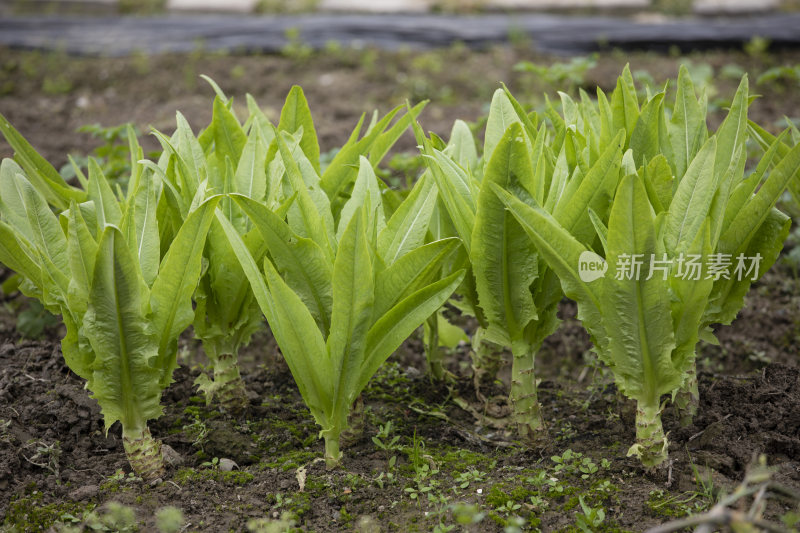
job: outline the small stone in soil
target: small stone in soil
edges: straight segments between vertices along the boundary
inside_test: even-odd
[[[219,469],[222,471],[229,472],[235,469],[237,469],[240,467],[233,460],[225,458],[219,459]]]
[[[165,462],[169,465],[176,467],[181,466],[184,462],[184,458],[175,450],[171,446],[164,444],[162,447],[162,452]]]

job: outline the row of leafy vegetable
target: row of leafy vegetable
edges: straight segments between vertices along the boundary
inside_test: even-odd
[[[429,368],[434,378],[445,377],[436,339],[442,306],[449,300],[479,323],[471,341],[475,374],[496,374],[504,349],[513,354],[510,400],[520,439],[533,439],[544,426],[536,391],[535,357],[544,339],[558,328],[557,308],[564,295],[578,302],[578,315],[622,394],[637,402],[636,442],[629,451],[649,467],[667,459],[667,440],[660,420],[667,394],[689,424],[699,404],[694,355],[698,341],[715,342],[711,326],[733,321],[753,280],[706,276],[686,280],[671,266],[663,277],[630,279],[615,275],[621,255],[640,254],[675,259],[682,254],[761,255],[761,274],[777,259],[791,221],[774,206],[787,188],[800,200],[800,134],[790,129],[775,137],[746,119],[751,97],[744,77],[723,123],[712,134],[706,124],[706,96],[697,97],[686,69],[680,70],[674,104],[665,103],[666,88],[640,102],[627,67],[609,97],[599,89],[595,100],[582,91],[578,102],[564,93],[541,114],[527,112],[504,86],[493,95],[481,156],[467,123],[456,121],[448,141],[423,131],[415,120],[425,104],[396,108],[384,116],[362,117],[345,144],[324,168],[310,110],[300,87],[291,89],[275,127],[248,95],[246,120],[241,123],[229,98],[215,85],[212,122],[196,136],[180,112],[172,136],[154,132],[164,149],[157,161],[147,160],[131,129],[129,136],[131,172],[125,183],[112,184],[92,159],[85,174],[75,165],[78,186],[69,185],[2,116],[0,129],[16,152],[0,166],[0,261],[21,277],[20,290],[63,318],[67,330],[61,348],[67,365],[82,378],[101,408],[107,430],[119,420],[125,449],[134,472],[149,480],[165,475],[160,442],[151,436],[147,422],[162,415],[161,396],[177,366],[178,337],[191,325],[213,367],[213,379],[202,374],[197,383],[208,399],[236,415],[248,405],[237,357],[265,317],[305,402],[320,427],[328,466],[341,462],[340,439],[358,413],[352,409],[373,374],[412,332],[425,322]],[[426,170],[406,194],[387,188],[375,171],[400,136],[411,128],[426,162]],[[608,275],[590,283],[578,273],[580,255],[589,250],[606,260]],[[762,147],[754,170],[746,171],[748,137]]]

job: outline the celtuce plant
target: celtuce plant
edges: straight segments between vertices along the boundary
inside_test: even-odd
[[[106,431],[117,421],[121,422],[124,447],[133,470],[146,481],[163,477],[164,465],[160,442],[151,436],[146,422],[162,415],[161,392],[171,383],[176,361],[178,335],[192,322],[193,312],[191,298],[200,275],[202,250],[218,199],[213,198],[198,204],[188,215],[162,256],[156,215],[159,184],[152,174],[136,166],[126,196],[113,192],[97,164],[91,159],[85,201],[77,203],[73,197],[68,208],[57,217],[51,210],[47,200],[58,201],[58,194],[47,198],[31,183],[30,176],[44,189],[46,175],[56,172],[25,143],[17,143],[17,157],[22,161],[38,163],[25,169],[7,158],[0,165],[0,261],[23,277],[21,289],[26,295],[39,299],[48,310],[61,315],[67,331],[61,345],[67,366],[84,380],[103,412]]]
[[[277,148],[274,128],[251,96],[246,97],[249,116],[243,126],[233,112],[233,103],[214,82],[206,78],[216,91],[211,124],[196,137],[183,117],[178,113],[176,132],[169,138],[159,133],[164,152],[157,169],[168,186],[165,191],[170,209],[163,212],[164,219],[181,220],[198,196],[210,192],[243,195],[278,212],[286,198],[282,180],[284,165]],[[196,293],[197,309],[194,328],[213,369],[213,379],[202,373],[196,381],[209,403],[216,397],[224,409],[233,414],[239,414],[248,403],[237,354],[263,322],[249,283],[219,223],[215,220],[212,224],[205,253],[207,268]],[[375,123],[363,139],[352,138],[332,161],[311,195],[314,202],[336,203],[339,194],[346,194],[356,174],[353,166],[361,153],[368,154],[376,165],[408,126],[410,119],[422,109],[420,105],[412,114],[388,126],[400,108]],[[306,155],[301,173],[320,173],[320,150],[310,110],[301,88],[296,86],[288,93],[276,130],[299,135],[299,149]],[[227,197],[221,200],[220,207],[237,232],[246,241],[255,260],[260,264],[268,249],[258,232],[236,202]],[[326,184],[333,198],[328,200],[320,184]]]
[[[358,157],[354,182],[346,175],[352,167],[337,164],[336,158],[320,177],[303,144],[307,129],[294,133],[278,130],[275,137],[282,164],[281,180],[288,200],[287,220],[262,203],[239,194],[231,197],[257,228],[271,255],[259,264],[231,222],[220,212],[217,217],[253,288],[256,297],[306,403],[321,429],[325,442],[325,461],[330,468],[341,462],[340,438],[349,425],[348,418],[354,403],[377,369],[418,326],[448,299],[464,275],[461,270],[442,278],[441,265],[458,244],[452,239],[423,244],[435,199],[434,183],[422,178],[387,221],[384,212],[380,185],[374,173],[372,152],[363,152],[370,144],[357,140],[358,130],[340,153],[347,157],[369,153]],[[337,193],[352,189],[346,202]],[[332,168],[339,174],[334,178],[325,178]]]
[[[618,162],[624,176],[619,182],[607,224],[599,217],[592,217],[599,245],[580,238],[546,210],[535,198],[516,196],[496,185],[492,188],[529,235],[541,255],[560,278],[566,295],[579,303],[579,317],[590,334],[599,357],[608,365],[621,392],[637,402],[637,441],[629,450],[647,466],[657,466],[667,458],[667,439],[661,423],[662,395],[686,393],[696,402],[695,366],[695,348],[699,338],[713,339],[709,325],[731,323],[742,306],[748,287],[774,263],[789,229],[790,219],[773,207],[800,168],[800,146],[779,156],[779,138],[773,142],[752,174],[745,178],[744,145],[747,133],[748,84],[744,78],[724,122],[709,139],[704,119],[703,100],[697,101],[686,69],[681,70],[675,104],[670,118],[663,105],[663,92],[652,96],[640,110],[627,68],[618,85],[628,95],[606,107],[600,104],[599,122],[625,132],[628,149]],[[596,264],[595,276],[580,275],[579,265]],[[583,124],[586,138],[593,136],[591,124]]]
[[[237,192],[264,201],[267,189],[266,166],[268,147],[273,134],[268,122],[249,97],[248,103],[252,113],[248,136],[231,110],[232,104],[212,81],[218,94],[214,100],[212,122],[196,139],[185,118],[178,112],[176,130],[170,138],[156,133],[165,150],[156,169],[165,183],[166,209],[159,212],[166,223],[183,220],[194,202],[211,191],[219,193]],[[234,415],[240,414],[249,402],[239,366],[239,351],[262,325],[263,321],[260,316],[247,279],[237,261],[219,224],[213,220],[204,254],[206,268],[195,294],[196,308],[193,332],[201,341],[213,372],[213,380],[202,372],[195,381],[209,404],[216,399],[224,410]],[[243,236],[253,229],[240,213],[234,214],[232,201],[226,197],[219,203]],[[263,256],[265,249],[256,232],[251,232],[249,240],[257,257]]]
[[[567,227],[584,237],[594,236],[588,209],[605,216],[619,173],[620,135],[600,153],[589,154],[580,166],[568,160],[570,151],[580,141],[571,135],[561,135],[553,142],[548,142],[548,131],[536,116],[528,116],[507,90],[499,89],[494,96],[486,129],[483,171],[474,171],[469,159],[460,157],[462,140],[441,151],[436,149],[431,140],[421,138],[424,153],[437,184],[444,207],[465,249],[474,289],[463,291],[463,298],[479,321],[480,328],[473,338],[473,349],[477,356],[475,366],[485,365],[498,346],[510,348],[513,355],[510,396],[514,420],[521,436],[531,437],[544,427],[536,391],[535,356],[544,340],[558,325],[557,306],[563,295],[557,277],[540,258],[520,225],[493,193],[492,184],[510,189],[541,204]],[[472,139],[462,132],[460,139]]]

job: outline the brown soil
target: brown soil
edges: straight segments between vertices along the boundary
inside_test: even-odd
[[[183,364],[163,399],[167,414],[150,425],[153,433],[178,452],[185,464],[171,468],[164,483],[151,487],[130,479],[117,425],[106,435],[99,410],[77,377],[65,367],[59,349],[60,327],[48,327],[42,340],[23,340],[15,329],[14,312],[25,306],[20,297],[5,295],[0,318],[0,526],[14,532],[47,530],[55,523],[81,522],[91,510],[101,513],[113,500],[134,508],[141,531],[155,531],[154,512],[168,505],[181,508],[189,531],[246,531],[249,519],[277,518],[286,510],[299,516],[297,527],[311,531],[429,531],[440,523],[455,524],[453,503],[476,503],[485,516],[471,531],[501,531],[510,513],[523,517],[527,528],[572,531],[581,511],[578,496],[607,515],[599,531],[637,531],[709,505],[719,491],[734,489],[755,457],[765,453],[779,483],[800,489],[800,319],[800,282],[782,265],[756,284],[735,324],[718,330],[721,347],[702,346],[699,355],[701,407],[693,426],[681,429],[669,408],[663,418],[671,440],[671,470],[647,471],[625,454],[635,435],[630,405],[619,399],[608,373],[595,361],[571,303],[562,303],[563,326],[545,345],[539,358],[540,396],[549,431],[531,445],[517,442],[502,422],[508,385],[500,380],[482,391],[491,399],[486,405],[475,398],[465,346],[457,349],[447,361],[456,381],[450,386],[432,385],[425,375],[419,336],[407,341],[365,391],[365,433],[346,449],[343,469],[326,471],[317,430],[268,331],[258,335],[242,357],[251,404],[241,419],[231,419],[204,404],[192,385],[203,360],[196,342],[185,336]],[[205,55],[91,59],[0,50],[0,110],[48,159],[61,166],[69,153],[88,154],[98,142],[74,129],[88,122],[111,126],[131,119],[144,132],[149,125],[168,132],[179,109],[196,129],[209,121],[212,92],[196,75],[209,74],[242,106],[245,92],[251,92],[274,119],[291,84],[302,85],[311,104],[324,152],[342,143],[361,113],[428,97],[433,100],[422,118],[424,127],[445,134],[455,118],[478,120],[499,80],[505,80],[519,97],[535,104],[541,91],[553,88],[511,68],[518,60],[554,61],[521,49],[494,49],[475,53],[457,48],[417,56],[409,52],[341,51],[307,56],[301,51],[282,56]],[[629,57],[603,55],[586,77],[586,88],[598,84],[608,91],[626,60],[634,70],[647,68],[657,83],[677,73],[678,58],[642,54]],[[756,88],[766,96],[754,104],[752,117],[769,127],[800,104],[798,91],[780,83]],[[713,53],[690,58],[717,69],[736,62],[756,75],[769,66],[799,62],[800,55],[759,56]],[[590,457],[599,469],[583,478],[580,471],[558,471],[552,458],[568,450]],[[390,420],[398,449],[383,452],[371,439]],[[412,463],[415,439],[424,443],[422,462],[432,471],[418,485]],[[227,475],[206,464],[216,458],[232,459],[241,469]],[[735,80],[715,77],[717,97],[731,96]],[[791,503],[773,500],[766,514],[774,520],[791,509]],[[559,479],[563,492],[541,486],[540,472]],[[299,492],[297,468],[306,468],[305,491]],[[414,500],[409,489],[431,486]],[[413,139],[405,138],[398,149],[413,149]],[[0,156],[10,155],[8,146],[0,141]],[[541,497],[548,506],[534,504],[530,497]],[[477,472],[465,488],[463,475]],[[395,483],[379,475],[393,472]],[[508,500],[520,508],[503,510]]]

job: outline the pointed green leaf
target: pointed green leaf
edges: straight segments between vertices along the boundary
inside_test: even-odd
[[[368,225],[376,228],[378,234],[386,227],[386,223],[378,181],[371,164],[367,158],[362,156],[359,163],[359,172],[350,198],[344,205],[341,211],[337,231],[337,241],[341,240],[343,234],[352,217],[356,215],[368,197],[373,214]]]
[[[613,141],[606,148],[598,160],[582,180],[574,191],[569,193],[565,192],[553,210],[553,216],[561,225],[581,242],[589,243],[593,241],[594,231],[586,213],[589,206],[599,215],[604,216],[608,211],[611,198],[616,188],[620,174],[620,159],[621,145],[625,136],[622,132],[618,132]]]
[[[422,101],[412,108],[408,109],[407,113],[398,119],[391,127],[376,138],[369,151],[369,161],[375,168],[378,165],[400,137],[408,129],[411,124],[422,111],[427,104],[427,101]]]
[[[200,277],[202,255],[208,231],[220,198],[216,196],[209,199],[187,216],[161,262],[158,274],[153,283],[149,304],[152,308],[152,322],[154,331],[157,336],[158,356],[157,368],[161,371],[159,378],[162,387],[166,387],[171,381],[173,371],[176,365],[177,341],[180,334],[192,321],[194,317],[191,298]]]
[[[87,384],[103,413],[106,430],[118,419],[125,430],[145,427],[146,421],[161,415],[161,369],[154,364],[158,358],[158,339],[148,326],[146,318],[148,307],[147,296],[149,291],[136,271],[135,262],[121,233],[115,226],[105,226],[99,243],[88,307],[83,323],[83,333],[97,356],[92,364],[92,374]]]
[[[285,279],[287,284],[296,292],[319,325],[323,335],[327,335],[330,328],[330,318],[332,307],[332,266],[319,246],[309,239],[297,237],[283,220],[265,206],[241,195],[232,195],[233,199],[248,216],[260,233],[279,271]]]
[[[628,65],[626,65],[621,76],[617,79],[617,85],[615,90],[611,96],[611,107],[613,119],[613,126],[615,130],[624,129],[626,132],[626,146],[628,146],[633,132],[639,116],[639,108],[636,90],[632,76]]]
[[[448,153],[462,168],[468,169],[472,169],[476,167],[478,162],[478,155],[475,140],[469,127],[463,120],[456,120],[451,131],[450,138],[448,145],[450,149]]]
[[[98,234],[102,234],[104,230],[105,225],[119,225],[122,217],[119,201],[115,196],[100,166],[94,158],[89,158],[89,185],[88,196],[95,204],[95,208],[97,216]]]
[[[696,99],[694,86],[686,66],[682,65],[678,76],[676,97],[668,130],[671,143],[673,159],[671,161],[674,173],[678,180],[682,178],[697,153],[706,141],[707,134],[705,107]]]
[[[24,240],[25,238],[17,232],[15,228],[3,221],[0,221],[0,262],[7,267],[32,281],[37,287],[41,285],[41,268],[36,259],[35,253],[32,249],[32,245]]]
[[[484,161],[487,164],[498,143],[510,125],[514,122],[521,122],[520,118],[513,106],[506,93],[503,89],[496,89],[493,95],[487,120],[484,145]]]
[[[443,263],[453,252],[459,244],[459,239],[449,238],[435,241],[419,247],[404,255],[387,268],[378,272],[375,285],[375,301],[373,317],[376,320],[382,316],[399,301],[434,281],[440,273]]]
[[[520,188],[520,183],[532,181],[531,173],[533,169],[521,124],[513,123],[507,130],[496,146],[488,164],[479,195],[470,255],[475,277],[480,304],[490,322],[503,327],[513,339],[517,339],[530,321],[538,317],[529,288],[538,274],[536,249],[518,223],[490,187],[490,183],[509,189]]]
[[[655,275],[649,279],[648,263],[657,252],[656,236],[653,215],[644,186],[637,176],[627,176],[622,180],[610,214],[607,257],[609,269],[603,280],[603,312],[605,328],[608,334],[608,351],[601,351],[600,356],[614,371],[616,383],[626,395],[650,405],[658,405],[660,396],[679,387],[683,379],[683,369],[674,368],[671,356],[675,343],[672,323],[669,292],[666,284]],[[632,266],[643,261],[641,272]]]
[[[430,219],[437,201],[437,191],[434,183],[428,175],[423,175],[414,187],[409,195],[394,213],[383,230],[378,236],[377,248],[380,256],[389,266],[408,252],[420,246],[424,241]]]
[[[14,150],[16,160],[24,169],[29,180],[40,193],[46,198],[47,202],[59,209],[66,209],[69,205],[70,200],[81,202],[86,199],[86,193],[67,184],[54,167],[41,156],[8,121],[4,116],[0,113],[0,131]]]
[[[257,201],[263,201],[267,191],[266,168],[267,145],[262,139],[260,129],[255,129],[250,135],[245,145],[234,175],[234,182],[233,191],[240,193]]]
[[[333,228],[328,228],[318,210],[317,206],[312,199],[300,168],[292,155],[292,151],[283,135],[276,135],[276,139],[287,176],[293,192],[297,194],[295,203],[300,212],[300,221],[304,229],[305,234],[320,246],[322,250],[332,258],[333,252],[328,232]]]
[[[578,271],[582,254],[590,251],[558,223],[553,216],[540,207],[527,205],[497,185],[491,185],[494,191],[524,229],[547,264],[559,277],[566,296],[579,303],[578,317],[589,332],[597,346],[602,349],[605,336],[600,311],[602,295],[598,284],[584,281]]]
[[[461,282],[464,276],[464,271],[460,270],[440,280],[417,291],[400,301],[374,323],[367,334],[366,348],[363,362],[360,369],[358,381],[352,388],[356,394],[360,393],[378,369],[393,352],[399,347],[401,343],[449,298]]]
[[[667,212],[665,242],[668,252],[672,255],[676,255],[680,252],[685,250],[696,238],[709,212],[716,188],[715,170],[716,137],[711,137],[691,162],[685,174],[680,181]]]
[[[361,212],[351,219],[339,244],[333,270],[333,309],[331,317],[331,331],[327,341],[328,352],[335,379],[333,414],[344,413],[345,418],[358,393],[353,386],[358,378],[358,373],[366,347],[367,333],[370,327],[374,300],[374,275],[370,249],[366,233],[366,217]]]
[[[746,202],[736,218],[720,238],[718,249],[726,253],[736,253],[751,240],[771,213],[772,208],[783,193],[791,180],[800,172],[800,145],[796,145],[770,173],[759,190]]]
[[[92,236],[86,223],[74,201],[68,212],[69,222],[67,247],[69,259],[70,272],[69,299],[70,307],[74,308],[74,313],[80,316],[86,311],[91,284],[94,276],[94,266],[97,253],[98,245]]]
[[[282,108],[278,130],[294,133],[302,128],[303,135],[300,141],[300,147],[313,166],[316,172],[320,173],[320,166],[319,162],[320,150],[311,113],[308,104],[301,87],[295,85],[291,89]]]
[[[220,161],[224,161],[224,157],[229,157],[234,164],[238,164],[242,151],[247,141],[246,136],[240,124],[236,118],[218,95],[214,100],[213,109],[212,127],[214,134],[214,138],[215,152]]]

